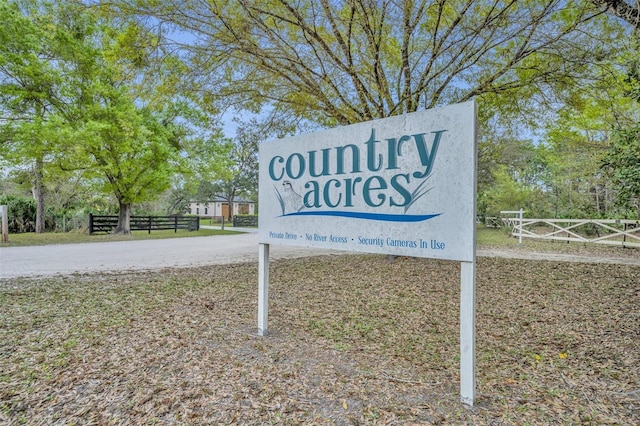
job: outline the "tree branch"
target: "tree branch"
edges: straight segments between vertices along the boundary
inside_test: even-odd
[[[591,0],[597,6],[603,8],[607,11],[624,20],[633,26],[637,29],[640,29],[640,9],[639,2],[636,0],[636,4],[635,7],[623,0]]]

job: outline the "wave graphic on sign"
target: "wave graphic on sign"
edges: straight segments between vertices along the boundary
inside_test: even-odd
[[[441,215],[442,213],[437,214],[421,215],[391,214],[370,213],[362,212],[336,211],[301,211],[282,215],[279,217],[304,216],[325,216],[344,217],[371,220],[393,222],[418,222],[431,219]]]

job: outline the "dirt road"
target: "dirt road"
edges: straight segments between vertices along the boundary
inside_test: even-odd
[[[45,276],[95,272],[120,272],[128,270],[152,270],[166,268],[190,267],[202,265],[239,263],[258,260],[258,242],[256,233],[172,239],[126,241],[37,246],[0,248],[0,279],[8,278]],[[332,253],[333,251],[279,246],[271,246],[271,259],[302,257],[320,254]]]
[[[255,233],[233,235],[155,240],[146,240],[20,247],[0,248],[0,279],[61,275],[96,272],[120,272],[130,270],[149,270],[258,261],[258,239]],[[512,251],[505,249],[481,249],[477,251],[477,256],[549,260],[576,262],[614,263],[640,265],[640,259],[636,258],[587,255],[576,255]],[[325,254],[342,254],[346,252],[271,245],[271,259],[303,257]]]

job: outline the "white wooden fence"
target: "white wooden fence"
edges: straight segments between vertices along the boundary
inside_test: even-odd
[[[511,229],[511,233],[514,237],[573,242],[580,242],[633,247],[640,247],[640,221],[616,219],[605,220],[591,219],[535,219],[515,217],[502,217],[503,224]]]

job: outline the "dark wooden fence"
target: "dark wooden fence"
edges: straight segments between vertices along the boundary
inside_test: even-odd
[[[258,215],[233,215],[233,227],[258,227]]]
[[[149,234],[153,230],[174,230],[176,233],[178,229],[185,229],[191,231],[197,231],[200,227],[199,217],[195,216],[130,216],[130,227],[131,231],[138,230],[148,231]],[[110,233],[116,228],[118,220],[118,215],[97,215],[89,214],[89,233],[105,232]]]

